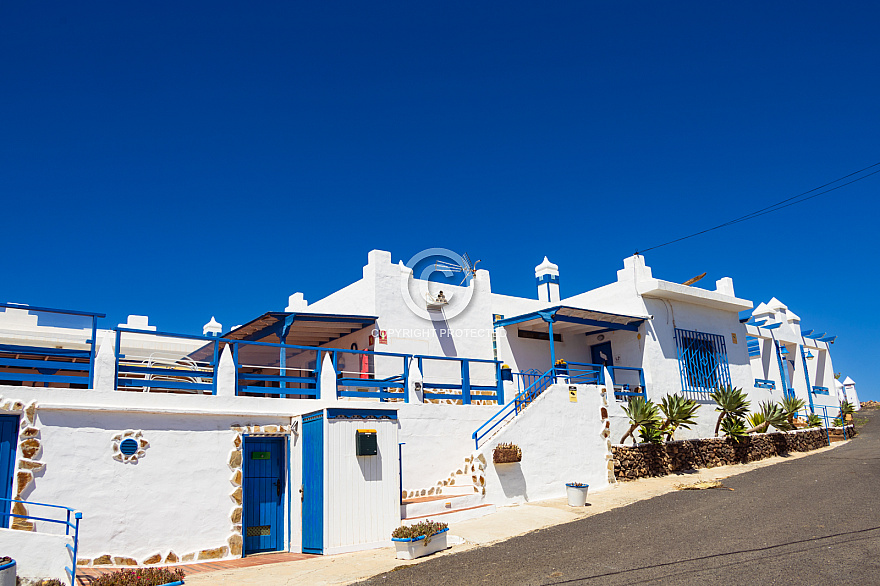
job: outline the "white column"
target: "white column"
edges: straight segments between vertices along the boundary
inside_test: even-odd
[[[217,378],[217,389],[216,391],[218,396],[235,396],[237,387],[237,377],[236,366],[233,358],[230,344],[227,344],[223,350],[220,357],[215,374]]]

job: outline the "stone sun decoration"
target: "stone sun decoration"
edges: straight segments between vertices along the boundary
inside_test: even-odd
[[[112,441],[113,459],[125,463],[137,463],[139,459],[146,455],[146,450],[149,446],[149,442],[141,436],[143,436],[142,431],[127,430],[123,433],[114,435]]]

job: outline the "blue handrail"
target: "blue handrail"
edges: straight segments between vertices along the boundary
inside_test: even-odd
[[[28,515],[21,515],[13,513],[3,513],[0,517],[11,517],[49,522],[64,525],[65,527],[65,535],[69,536],[72,529],[73,531],[73,546],[65,543],[65,547],[72,553],[72,560],[71,567],[65,567],[65,570],[68,574],[70,578],[70,586],[76,585],[76,571],[77,565],[78,543],[79,524],[82,517],[81,512],[71,508],[59,505],[32,502],[0,497],[0,501],[12,503],[18,503],[29,506],[37,506],[65,510],[66,512],[66,520],[53,519]],[[71,513],[75,521],[71,523]]]
[[[475,448],[479,450],[479,442],[511,415],[516,416],[530,403],[542,393],[549,386],[556,375],[556,367],[550,369],[535,380],[523,391],[517,395],[513,401],[504,407],[491,417],[476,430],[472,434],[472,438],[475,442]],[[494,423],[487,429],[483,430],[487,426],[494,421]]]

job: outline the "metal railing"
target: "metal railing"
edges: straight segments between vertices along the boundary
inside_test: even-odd
[[[4,303],[0,303],[0,308],[5,308],[4,312],[17,311],[27,313],[37,330],[7,330],[3,333],[8,339],[37,337],[43,345],[38,345],[36,340],[28,344],[0,344],[0,381],[43,383],[45,387],[51,384],[81,385],[85,388],[91,388],[93,382],[97,327],[97,320],[105,314]],[[48,328],[40,332],[40,327]]]
[[[218,339],[212,337],[120,328],[116,328],[116,385],[119,390],[139,390],[146,392],[157,390],[203,394],[216,394],[216,378],[215,374],[219,353]],[[154,336],[164,339],[159,343],[140,349],[136,348],[138,338],[154,340]],[[199,341],[205,344],[196,350],[170,348],[176,340],[183,340],[181,346],[197,347]],[[126,352],[123,347],[127,341],[130,347]]]
[[[471,404],[474,400],[495,402],[499,404],[504,404],[503,388],[501,376],[501,362],[497,360],[419,355],[414,355],[423,379],[424,399],[455,400],[461,400],[463,405]],[[493,370],[494,383],[490,385],[486,384],[476,384],[473,379],[472,370],[472,365],[482,366]],[[433,364],[430,374],[425,371],[426,363]],[[428,388],[443,392],[429,392]],[[459,367],[455,369],[454,362],[459,362]],[[488,380],[487,374],[481,378]]]
[[[639,396],[647,399],[646,387],[643,369],[638,367],[606,366],[611,376],[615,399],[620,400],[627,400],[632,397]],[[569,362],[563,367],[556,366],[559,376],[568,376],[570,384],[582,384],[605,385],[604,366],[597,364]]]
[[[76,577],[79,525],[82,518],[82,513],[72,508],[56,505],[24,501],[0,497],[0,502],[19,503],[31,507],[44,507],[66,511],[66,520],[48,518],[31,515],[21,515],[10,512],[0,513],[0,527],[6,527],[10,524],[7,520],[11,517],[60,524],[65,526],[65,535],[70,536],[73,530],[73,545],[65,544],[72,557],[71,566],[64,568],[70,579],[70,585],[74,586],[76,582]],[[73,521],[70,520],[73,515]]]
[[[225,339],[221,338],[217,341],[221,346],[230,345],[237,376],[236,394],[272,395],[282,397],[318,398],[322,362],[319,348],[284,344]]]
[[[382,403],[391,399],[409,401],[406,391],[409,378],[409,367],[412,356],[402,354],[382,352],[334,349],[322,349],[331,354],[334,368],[337,374],[337,387],[336,392],[338,397],[377,399]]]
[[[551,385],[556,375],[555,368],[551,368],[536,379],[524,390],[517,395],[512,401],[497,412],[472,433],[472,438],[475,443],[475,449],[479,449],[481,440],[488,436],[495,429],[509,419],[515,417],[529,404],[533,401],[545,390]]]

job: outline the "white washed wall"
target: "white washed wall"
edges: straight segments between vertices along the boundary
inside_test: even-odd
[[[601,413],[603,403],[600,387],[589,385],[577,385],[577,402],[570,402],[569,385],[553,385],[480,450],[486,459],[487,501],[496,504],[512,504],[566,496],[566,482],[580,482],[589,484],[591,491],[608,487],[608,458],[610,443],[602,436],[603,424]],[[492,452],[497,443],[514,443],[522,449],[522,463],[496,465],[492,463]]]
[[[429,488],[446,479],[464,464],[464,460],[474,452],[475,446],[471,436],[474,431],[501,408],[496,406],[425,404],[397,404],[400,426],[399,441],[405,443],[402,448],[403,489],[410,490]]]
[[[390,542],[392,530],[400,523],[400,508],[397,425],[393,420],[344,420],[336,419],[327,421],[326,459],[328,484],[326,488],[327,528],[324,554],[330,554],[382,546]],[[356,456],[356,433],[358,429],[373,429],[377,430],[378,456]]]
[[[0,550],[4,555],[13,558],[16,562],[16,569],[18,578],[55,578],[66,584],[69,580],[64,567],[72,567],[72,555],[65,545],[73,546],[73,536],[28,532],[0,528]],[[47,510],[43,507],[41,513]]]

